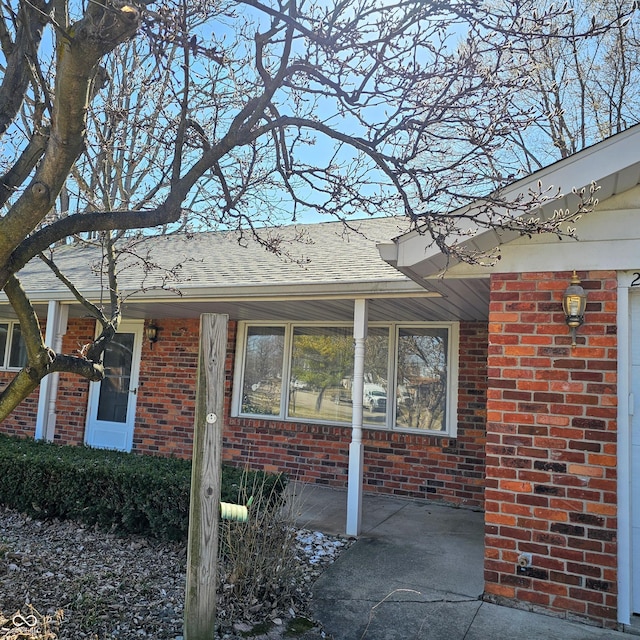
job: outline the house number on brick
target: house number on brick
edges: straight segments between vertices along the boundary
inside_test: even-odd
[[[206,419],[207,423],[212,424],[214,424],[217,420],[217,415],[214,413],[208,413],[206,417]]]
[[[631,283],[630,287],[635,287],[640,286],[640,272],[634,272],[634,278]]]

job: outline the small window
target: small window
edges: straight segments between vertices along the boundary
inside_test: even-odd
[[[280,411],[282,388],[282,375],[284,352],[284,327],[249,327],[246,333],[244,371],[242,393],[241,412],[246,414],[269,415],[279,415]]]
[[[353,408],[352,396],[354,357],[353,326],[323,326],[286,323],[278,326],[240,325],[238,352],[239,363],[235,387],[234,414],[340,424],[351,424]],[[367,426],[391,429],[416,430],[456,434],[456,376],[457,324],[419,325],[376,324],[369,327],[365,347],[363,402],[363,423]]]
[[[18,369],[22,367],[26,364],[27,360],[26,348],[19,323],[15,322],[0,322],[0,367],[5,368]]]
[[[7,345],[9,341],[9,323],[0,323],[0,364],[4,369],[7,350]]]
[[[20,324],[15,323],[12,328],[10,353],[9,360],[9,368],[20,368],[25,365],[27,360],[26,347],[22,336]]]
[[[448,330],[443,328],[413,328],[400,330],[398,340],[398,355],[396,391],[397,397],[397,424],[402,427],[432,431],[442,431],[446,429],[447,367],[448,339]]]

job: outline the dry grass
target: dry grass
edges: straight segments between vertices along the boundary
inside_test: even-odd
[[[186,562],[186,549],[182,543],[165,543],[136,536],[119,536],[93,528],[87,529],[71,521],[39,521],[0,506],[0,640],[106,640],[142,636],[160,640],[173,640],[182,633]],[[264,502],[250,505],[248,522],[224,521],[221,525],[219,575],[217,602],[217,638],[264,637],[283,637],[293,619],[307,619],[313,583],[335,556],[345,546],[342,540],[325,538],[319,544],[322,558],[311,561],[310,538],[314,533],[294,526],[294,514],[299,513],[299,499],[274,494],[264,498]],[[24,603],[32,603],[46,615],[39,614]],[[253,491],[245,490],[244,503]]]
[[[223,521],[220,530],[220,569],[219,584],[224,586],[218,591],[217,613],[219,625],[244,623],[252,625],[271,617],[279,617],[282,611],[292,614],[300,611],[309,594],[305,592],[302,567],[296,548],[296,529],[294,525],[294,506],[283,493],[264,494],[255,488],[248,487],[243,490],[248,500],[250,496],[263,496],[249,506],[249,519],[245,522]]]

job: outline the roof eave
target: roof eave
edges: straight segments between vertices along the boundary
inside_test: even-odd
[[[543,189],[559,188],[564,191],[563,195],[550,201],[531,214],[547,219],[559,208],[574,205],[578,197],[571,190],[587,188],[594,182],[601,188],[597,196],[602,200],[640,184],[640,162],[637,157],[640,146],[640,124],[628,130],[540,170],[508,186],[503,192],[504,199],[512,199],[531,190],[537,191],[539,182]],[[378,246],[381,258],[415,281],[420,282],[426,278],[436,277],[446,272],[451,275],[451,269],[461,261],[454,256],[444,256],[434,244],[426,241],[426,236],[419,230],[414,230],[393,240],[395,251],[388,242]],[[484,252],[492,251],[520,236],[517,232],[500,229],[490,229],[460,240],[459,245],[466,250]],[[456,211],[456,215],[462,215],[475,205],[471,204]]]
[[[389,280],[364,281],[338,281],[330,283],[308,283],[261,285],[236,285],[225,287],[180,287],[178,292],[159,289],[154,289],[133,293],[128,299],[134,301],[160,301],[164,302],[199,301],[207,300],[232,302],[269,300],[316,299],[386,298],[412,296],[427,296],[431,294],[407,278],[401,277]],[[29,294],[30,300],[34,303],[40,303],[52,300],[74,305],[77,301],[68,291],[58,290],[39,290]],[[95,290],[86,292],[87,299],[94,301],[99,300],[101,296],[100,291]],[[6,303],[6,296],[0,293],[0,300]]]

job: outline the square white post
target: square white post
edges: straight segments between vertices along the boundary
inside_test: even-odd
[[[53,373],[44,377],[40,384],[35,432],[34,436],[36,440],[53,441],[55,435],[57,394],[59,374]],[[46,330],[45,335],[45,343],[56,353],[61,352],[63,335],[67,332],[68,315],[69,307],[51,299],[48,305]]]
[[[352,536],[358,536],[361,530],[363,471],[363,448],[362,437],[365,345],[368,327],[368,304],[366,299],[357,299],[354,305],[354,362],[352,392],[352,438],[349,448],[349,459],[347,505],[346,534]]]

